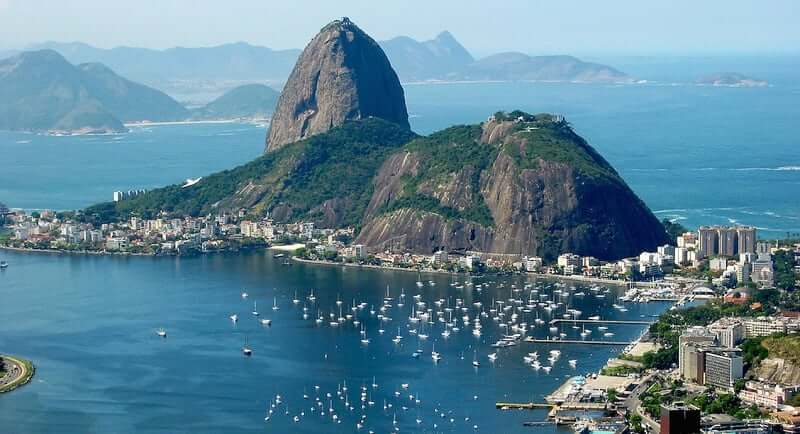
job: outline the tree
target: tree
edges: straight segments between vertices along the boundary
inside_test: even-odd
[[[629,421],[631,425],[632,430],[635,432],[640,434],[645,432],[644,428],[642,424],[643,419],[641,415],[637,414],[633,414],[632,416],[631,414]]]
[[[670,220],[666,218],[662,220],[662,224],[664,227],[670,239],[670,243],[675,245],[677,237],[688,231],[688,229],[679,223]]]

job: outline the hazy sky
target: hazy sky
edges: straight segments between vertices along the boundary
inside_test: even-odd
[[[490,1],[460,0],[162,0],[0,0],[0,48],[20,48],[42,41],[81,41],[103,47],[122,45],[162,48],[174,46],[203,46],[239,41],[279,48],[302,48],[320,27],[336,17],[348,16],[378,40],[407,34],[417,39],[429,39],[443,29],[450,30],[469,50],[478,55],[501,51],[513,50],[536,54],[564,53],[579,54],[718,53],[800,52],[800,0],[496,0]]]

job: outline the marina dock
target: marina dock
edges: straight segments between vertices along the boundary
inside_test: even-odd
[[[636,320],[600,320],[578,319],[553,319],[549,321],[549,325],[555,325],[562,322],[579,324],[577,323],[614,324],[641,325],[649,325],[654,323],[650,321]]]
[[[630,345],[636,341],[608,341],[586,340],[582,340],[546,339],[526,338],[523,342],[534,343],[566,344],[575,344],[598,345],[623,346]]]

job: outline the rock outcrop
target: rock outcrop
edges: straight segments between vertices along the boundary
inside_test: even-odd
[[[326,25],[312,40],[300,56],[284,88],[272,119],[267,139],[266,151],[273,151],[285,145],[329,130],[350,120],[378,117],[409,129],[408,117],[403,91],[398,78],[388,59],[378,44],[346,17]]]
[[[357,241],[374,250],[394,249],[428,253],[440,249],[463,252],[470,251],[503,254],[536,254],[550,258],[567,251],[609,259],[633,255],[667,241],[663,226],[603,158],[558,117],[547,115],[532,116],[518,113],[512,116],[500,115],[480,126],[456,127],[416,140],[386,160],[376,178],[374,192]]]

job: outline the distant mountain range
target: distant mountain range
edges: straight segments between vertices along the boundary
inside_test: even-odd
[[[166,81],[194,80],[271,81],[282,84],[287,79],[301,51],[296,49],[276,50],[240,42],[212,47],[190,48],[179,47],[162,50],[128,47],[101,49],[80,42],[70,43],[48,42],[31,47],[31,49],[53,49],[74,63],[101,62],[126,77],[158,87]],[[453,35],[446,31],[427,41],[419,41],[403,35],[380,43],[402,82],[433,80],[457,81],[466,80],[526,80],[614,82],[631,80],[626,74],[609,66],[588,62],[569,56],[531,56],[517,52],[500,53],[476,60]]]
[[[14,130],[71,134],[80,133],[105,133],[125,131],[124,122],[147,122],[180,121],[190,119],[226,119],[266,117],[272,113],[280,93],[265,85],[253,84],[236,87],[205,106],[191,111],[161,91],[125,79],[103,64],[93,63],[72,64],[54,50],[39,50],[22,53],[0,61],[0,130]]]
[[[103,65],[95,63],[71,64],[54,50],[40,50],[23,53],[0,61],[0,129],[9,130],[74,132],[118,132],[124,130],[123,122],[136,120],[167,121],[185,119],[190,112],[164,93],[121,77]]]

